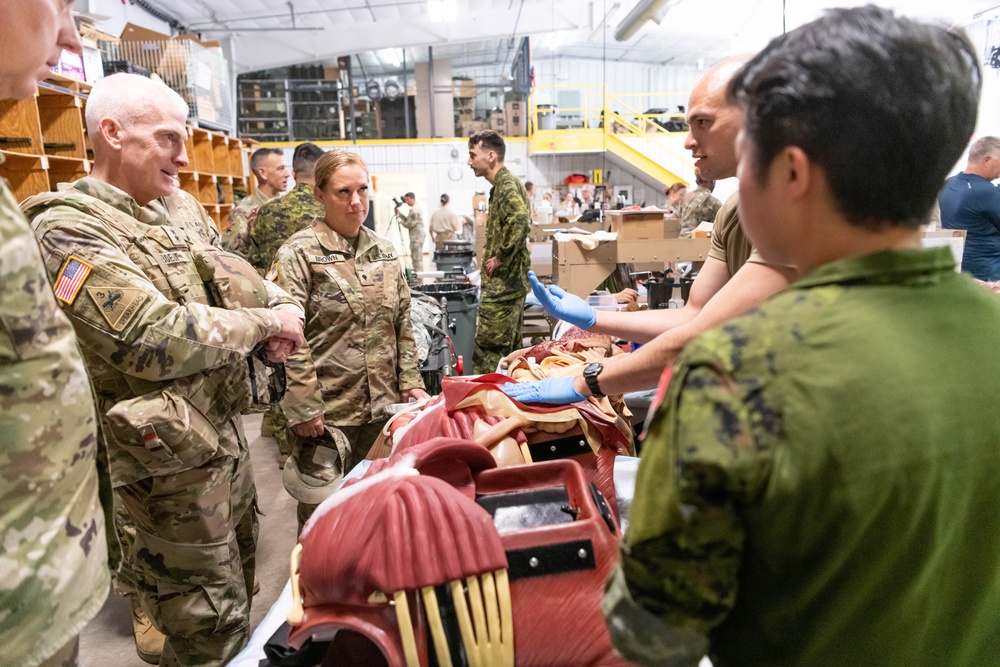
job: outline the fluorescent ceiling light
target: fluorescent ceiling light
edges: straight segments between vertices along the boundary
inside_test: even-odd
[[[428,0],[428,6],[429,20],[436,23],[445,22],[453,22],[457,20],[457,0]]]

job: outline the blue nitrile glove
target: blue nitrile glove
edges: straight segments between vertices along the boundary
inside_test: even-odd
[[[577,296],[566,292],[556,285],[552,285],[547,288],[540,283],[533,271],[529,271],[528,276],[534,294],[547,313],[582,329],[589,329],[596,322],[596,310],[587,304],[584,300]]]
[[[574,377],[551,377],[539,381],[512,383],[506,383],[500,388],[510,397],[522,403],[543,403],[563,405],[586,400],[585,396],[576,391],[574,387]]]

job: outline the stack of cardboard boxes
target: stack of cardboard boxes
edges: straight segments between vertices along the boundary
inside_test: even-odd
[[[527,135],[527,126],[526,103],[522,101],[507,101],[504,110],[494,109],[485,121],[473,120],[472,110],[459,110],[458,115],[458,123],[461,136],[468,137],[478,132],[489,129],[505,137],[518,137]]]

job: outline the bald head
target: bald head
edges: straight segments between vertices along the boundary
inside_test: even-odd
[[[86,110],[86,121],[88,132],[92,138],[99,135],[99,127],[102,120],[109,117],[125,127],[131,127],[140,119],[159,109],[171,116],[178,116],[183,123],[188,114],[188,106],[181,96],[161,82],[134,74],[118,73],[102,79],[95,83],[88,98]]]
[[[187,105],[179,95],[160,82],[129,74],[116,74],[96,82],[88,100],[86,115],[88,130],[94,150],[94,162],[91,176],[115,186],[132,197],[141,207],[153,200],[170,194],[179,184],[178,172],[189,163],[186,153],[187,129],[185,123],[188,111]]]
[[[691,128],[684,144],[695,159],[695,166],[704,179],[713,181],[736,176],[737,163],[735,141],[744,119],[740,107],[730,104],[727,98],[728,84],[735,74],[752,58],[752,54],[741,54],[727,58],[711,67],[699,80],[690,94],[688,110],[688,122]]]

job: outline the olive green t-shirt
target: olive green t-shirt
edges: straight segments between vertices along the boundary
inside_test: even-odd
[[[713,227],[709,257],[725,262],[731,277],[747,262],[766,263],[752,246],[742,227],[739,212],[739,198],[738,193],[734,193],[726,201],[717,213]]]

